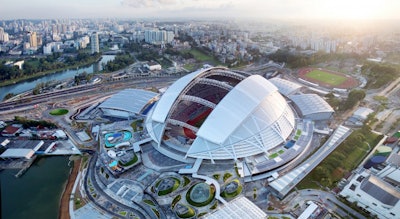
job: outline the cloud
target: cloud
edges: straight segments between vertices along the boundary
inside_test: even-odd
[[[165,6],[170,6],[179,4],[177,0],[122,0],[121,4],[124,6],[127,6],[137,8],[157,8]]]
[[[179,9],[190,7],[194,7],[212,9],[222,9],[220,8],[227,9],[232,8],[234,3],[230,0],[122,0],[121,3],[122,6],[127,6],[135,8],[166,8],[174,10]],[[239,0],[232,0],[237,1]]]

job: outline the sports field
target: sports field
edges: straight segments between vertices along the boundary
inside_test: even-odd
[[[315,69],[313,69],[313,70],[305,74],[306,77],[311,78],[318,81],[334,86],[340,85],[346,81],[348,79],[345,77],[337,74],[326,72],[328,71],[323,71]]]

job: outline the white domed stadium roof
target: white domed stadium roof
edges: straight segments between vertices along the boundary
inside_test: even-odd
[[[266,152],[284,142],[292,132],[295,124],[294,114],[289,106],[273,84],[259,75],[248,76],[247,73],[230,71],[224,68],[210,68],[197,71],[182,78],[169,87],[146,119],[146,127],[150,135],[161,148],[180,153],[187,157],[216,160],[233,159],[241,158]],[[186,134],[188,129],[194,135]],[[168,137],[165,137],[167,129]]]

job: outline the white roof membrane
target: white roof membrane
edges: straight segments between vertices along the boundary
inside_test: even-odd
[[[99,109],[100,108],[123,111],[131,113],[139,114],[141,111],[151,99],[157,96],[159,94],[149,91],[145,90],[133,89],[127,89],[119,92],[108,99],[99,105]]]
[[[272,94],[272,93],[277,91],[277,88],[261,76],[257,75],[253,75],[240,82],[237,86],[226,95],[208,117],[197,133],[197,136],[204,138],[211,142],[218,144],[222,144],[242,123],[261,103],[267,105],[269,104],[264,102],[276,101]],[[263,116],[267,123],[271,123],[275,119],[277,114],[272,107],[268,106],[267,109],[268,113],[264,112]]]

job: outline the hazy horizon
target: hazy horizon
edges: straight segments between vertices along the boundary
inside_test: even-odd
[[[380,1],[372,0],[305,0],[301,1],[293,0],[249,0],[245,1],[237,0],[73,0],[65,1],[43,0],[27,1],[29,0],[0,0],[1,4],[0,11],[0,20],[25,19],[50,19],[83,18],[145,18],[172,19],[221,19],[225,18],[244,19],[264,19],[295,20],[299,19],[306,20],[337,20],[366,21],[395,20],[400,19],[400,1],[392,0],[384,0]]]

